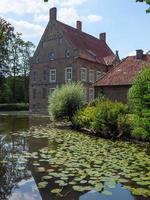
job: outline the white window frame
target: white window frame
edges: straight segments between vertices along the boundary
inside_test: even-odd
[[[49,77],[50,83],[55,83],[56,81],[56,69],[50,69],[50,72]],[[52,78],[52,72],[55,72],[55,79],[53,81]]]
[[[100,71],[96,71],[96,81],[100,79],[101,77],[102,79],[102,75],[104,73]]]
[[[65,70],[65,81],[72,81],[72,71],[72,67],[66,67]],[[67,77],[68,74],[67,70],[71,70],[71,72],[68,73],[71,74],[71,78],[69,80]]]
[[[89,82],[94,83],[95,81],[95,71],[93,70],[89,70]],[[93,77],[91,79],[91,75],[92,73]]]
[[[94,99],[95,95],[94,90],[94,88],[89,88],[89,101],[95,100]],[[91,96],[91,92],[92,90],[92,94]]]
[[[50,97],[56,88],[49,88],[49,95]]]
[[[87,79],[87,68],[81,68],[81,81],[85,81],[86,83]]]

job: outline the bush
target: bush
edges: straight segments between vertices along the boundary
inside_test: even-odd
[[[128,96],[128,100],[129,106],[132,112],[144,117],[145,115],[150,117],[150,68],[148,65],[146,68],[141,71],[135,79],[133,85],[129,90]]]
[[[119,117],[126,114],[127,112],[127,106],[121,103],[114,103],[110,101],[106,100],[108,101],[104,101],[97,104],[96,107],[94,115],[94,119],[92,125],[93,130],[94,130],[98,133],[106,137],[110,137],[114,138],[118,136],[119,134],[118,125],[118,121]]]
[[[73,117],[73,125],[77,128],[85,128],[90,129],[91,127],[92,121],[93,123],[94,115],[95,107],[93,106],[88,106],[86,107],[81,109],[77,111]]]
[[[129,124],[130,122],[131,132],[131,136],[137,139],[140,139],[145,140],[150,139],[150,122],[149,118],[140,117],[140,116],[133,114],[131,116],[130,114]]]
[[[27,103],[14,103],[16,104],[13,103],[11,104],[0,104],[0,111],[22,111],[29,110],[29,104]]]
[[[72,121],[72,117],[76,111],[82,107],[84,102],[84,98],[83,87],[81,83],[75,83],[71,82],[61,86],[60,88],[56,88],[52,95],[49,98],[49,107],[48,105],[49,114],[53,121],[54,120],[59,120],[66,119],[70,121]]]
[[[128,103],[131,111],[134,115],[134,118],[131,124],[132,128],[131,134],[134,138],[141,139],[150,139],[150,68],[148,65],[146,68],[141,71],[135,79],[133,85],[130,89],[128,95]]]

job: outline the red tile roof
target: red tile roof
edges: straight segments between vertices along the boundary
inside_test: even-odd
[[[109,56],[114,57],[116,56],[109,47],[106,43],[105,41],[101,40],[90,35],[77,29],[67,25],[59,21],[58,22],[62,29],[67,39],[69,39],[69,40],[74,47],[79,49],[79,57],[85,59],[97,62],[102,64],[106,64],[104,58]]]
[[[143,54],[143,59],[136,59],[136,56],[130,56],[124,59],[120,64],[113,68],[101,79],[97,81],[94,85],[97,86],[105,86],[122,85],[131,85],[135,76],[146,64],[150,64],[150,55],[148,54],[144,55]]]

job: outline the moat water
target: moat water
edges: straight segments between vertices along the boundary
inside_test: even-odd
[[[0,115],[0,200],[62,200],[150,200],[150,156],[148,147],[120,141],[112,141],[88,136],[84,134],[67,129],[62,128],[62,126],[54,126],[47,117],[38,117],[19,115]]]

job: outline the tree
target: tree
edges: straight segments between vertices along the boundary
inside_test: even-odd
[[[35,47],[33,43],[29,41],[25,42],[23,42],[22,57],[22,69],[21,69],[22,71],[21,72],[24,78],[24,98],[25,102],[28,102],[28,98],[29,86],[28,88],[29,84],[29,80],[28,76],[29,76],[30,65],[29,61],[31,56],[33,55],[34,49]]]
[[[83,87],[81,83],[77,83],[71,82],[73,83],[68,83],[64,85],[63,84],[60,88],[56,88],[52,95],[49,98],[49,113],[52,118],[52,119],[57,120],[68,119],[66,120],[72,121],[72,118],[75,112],[83,105],[84,99]]]
[[[141,116],[147,115],[148,113],[150,114],[150,66],[148,66],[142,70],[135,79],[133,85],[129,90],[128,97],[129,105],[133,112]],[[148,116],[150,117],[150,115]]]
[[[32,55],[34,50],[34,46],[31,42],[27,41],[27,42],[22,39],[20,33],[15,33],[13,28],[12,25],[2,18],[0,18],[0,102],[3,103],[9,103],[9,101],[14,102],[21,101],[21,97],[23,102],[28,102],[28,89],[29,81],[28,83],[29,77],[28,79],[29,71],[29,60]],[[18,88],[22,88],[19,92]],[[19,93],[20,97],[19,97],[17,93]]]
[[[146,11],[148,13],[150,13],[150,0],[136,0],[136,2],[143,2],[141,3],[145,2],[149,7]]]
[[[0,17],[0,43],[4,41],[6,39],[7,35],[12,35],[13,37],[14,33],[14,27],[8,22],[7,21]]]

